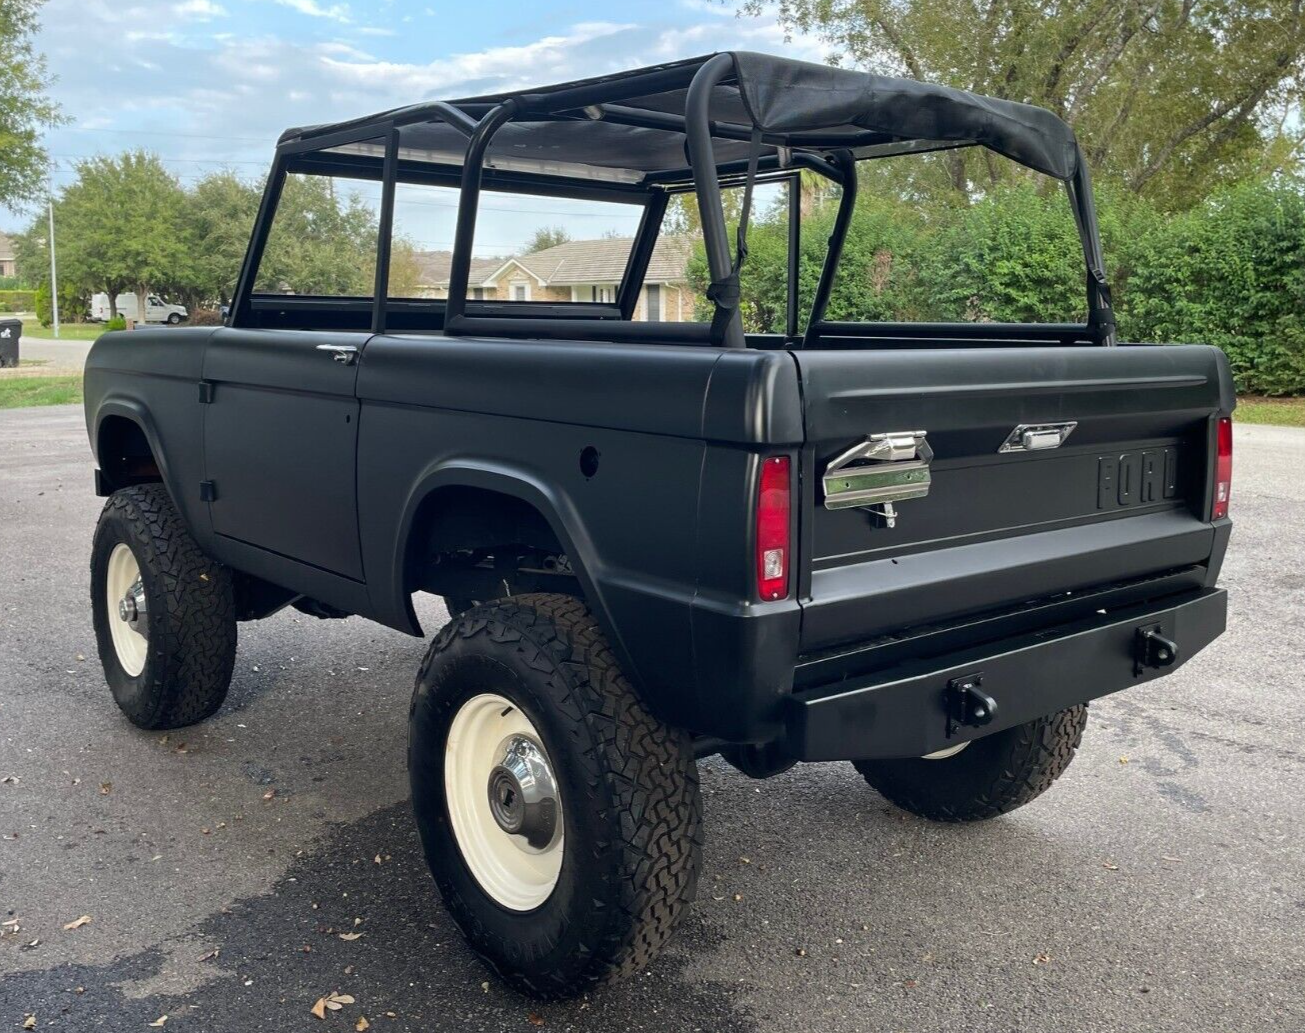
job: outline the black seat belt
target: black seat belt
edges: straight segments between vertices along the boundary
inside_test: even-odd
[[[723,279],[711,282],[706,291],[706,298],[715,305],[711,326],[711,339],[718,343],[723,340],[728,326],[740,304],[740,271],[748,255],[747,240],[747,230],[763,134],[759,126],[754,125],[751,136],[751,142],[742,208],[736,236],[736,254],[730,273]]]

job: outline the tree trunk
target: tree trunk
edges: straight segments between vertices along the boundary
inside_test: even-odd
[[[110,286],[106,288],[106,294],[108,301],[110,316],[110,320],[116,319],[118,315],[117,304],[116,305],[117,292],[116,288]]]
[[[142,284],[138,284],[135,289],[137,304],[138,316],[137,321],[138,325],[145,325],[147,321],[147,303],[148,289],[146,285]]]

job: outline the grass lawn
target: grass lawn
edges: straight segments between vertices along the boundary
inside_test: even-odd
[[[105,331],[101,324],[66,324],[61,324],[59,340],[95,340]],[[23,321],[23,336],[40,339],[54,339],[53,327],[43,327],[37,320]]]
[[[0,409],[78,403],[82,402],[82,377],[77,375],[0,378]]]
[[[1243,396],[1238,399],[1238,405],[1234,414],[1234,422],[1269,424],[1300,427],[1305,427],[1305,397],[1285,398],[1272,398],[1252,396]]]

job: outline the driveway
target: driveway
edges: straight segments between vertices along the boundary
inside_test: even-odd
[[[568,1029],[592,1031],[1167,1031],[1201,1033],[1305,1029],[1305,738],[1305,430],[1238,428],[1233,513],[1238,525],[1224,578],[1234,598],[1229,634],[1170,678],[1095,704],[1081,754],[1053,791],[1010,817],[970,827],[932,825],[892,809],[843,764],[809,765],[767,782],[752,782],[715,759],[703,763],[708,843],[699,900],[670,947],[646,974],[567,1004],[539,1007],[506,990],[476,963],[442,909],[419,852],[408,811],[404,758],[408,697],[424,644],[357,619],[324,622],[291,612],[241,628],[237,673],[227,706],[208,724],[167,735],[135,731],[117,714],[102,680],[89,621],[86,557],[98,509],[78,409],[0,411],[0,780],[0,874],[0,921],[17,922],[0,941],[0,1030],[19,1029],[31,1014],[37,1029],[141,1031],[167,1014],[166,1029],[227,1033],[355,1030],[363,1016],[376,1032]],[[357,999],[321,1022],[308,1013],[316,999],[336,989]],[[429,628],[444,617],[437,600],[420,607]]]
[[[51,371],[56,369],[78,371],[84,368],[87,355],[93,342],[81,340],[55,340],[25,336],[20,339],[20,358],[27,360],[44,360]]]

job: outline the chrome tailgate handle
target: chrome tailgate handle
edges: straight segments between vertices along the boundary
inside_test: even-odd
[[[888,527],[894,527],[896,519],[895,503],[928,496],[931,485],[930,465],[934,454],[926,439],[927,431],[877,433],[831,460],[823,474],[824,504],[828,510],[869,507],[885,519]]]

